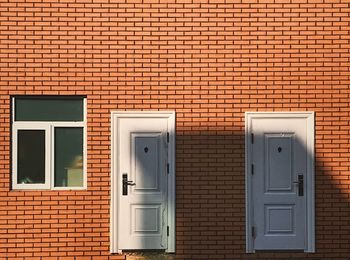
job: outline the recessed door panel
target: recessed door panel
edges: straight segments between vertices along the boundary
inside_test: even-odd
[[[132,229],[132,234],[135,235],[145,234],[150,235],[155,235],[160,234],[161,228],[161,222],[160,224],[161,217],[160,213],[161,209],[161,205],[159,203],[158,205],[150,204],[152,205],[140,204],[136,205],[131,205]]]
[[[160,172],[165,169],[161,169],[162,163],[159,159],[159,154],[160,146],[162,135],[161,133],[149,134],[141,133],[139,134],[135,133],[132,135],[133,147],[132,151],[134,155],[132,158],[133,168],[132,176],[133,174],[135,177],[135,184],[134,190],[135,192],[140,191],[144,192],[151,191],[159,191],[159,182]]]
[[[289,134],[265,134],[265,159],[266,167],[265,171],[266,173],[265,188],[266,192],[292,191],[293,159],[293,135]]]
[[[294,226],[295,214],[294,205],[279,205],[274,204],[270,205],[265,205],[265,235],[274,235],[295,234],[295,224]]]

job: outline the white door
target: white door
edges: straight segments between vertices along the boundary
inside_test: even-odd
[[[312,160],[312,152],[308,146],[313,141],[309,131],[310,119],[303,117],[295,117],[283,115],[278,116],[272,114],[261,117],[249,118],[249,149],[248,149],[250,186],[250,205],[251,211],[250,230],[252,238],[253,250],[306,250],[308,242],[308,227],[310,220],[308,216],[308,189],[312,189],[312,185],[306,183],[311,180],[310,160]]]
[[[168,176],[170,172],[169,149],[170,136],[169,127],[169,118],[157,115],[143,117],[142,115],[136,117],[131,114],[125,114],[116,121],[117,133],[112,144],[117,146],[117,155],[116,169],[117,179],[118,223],[117,227],[118,237],[118,250],[129,250],[168,249],[168,241],[169,229],[168,216],[169,212],[168,205]]]

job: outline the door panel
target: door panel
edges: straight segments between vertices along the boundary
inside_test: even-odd
[[[161,222],[160,224],[161,217],[160,213],[161,205],[152,204],[146,205],[148,204],[143,204],[139,205],[131,205],[132,230],[132,234],[136,234],[136,233],[144,235],[153,233],[152,234],[158,235],[160,234],[161,226]]]
[[[281,137],[280,134],[265,134],[265,156],[266,168],[265,191],[269,192],[292,191],[292,179],[293,171],[292,164],[293,160],[292,156],[293,142],[293,135],[285,136]]]
[[[147,192],[156,191],[160,191],[159,175],[162,170],[162,166],[159,157],[159,153],[161,149],[160,145],[162,136],[161,134],[146,134],[132,134],[132,139],[133,145],[132,154],[134,155],[132,159],[133,166],[131,175],[134,176],[135,182],[137,184],[134,188],[134,192],[140,191]]]
[[[273,204],[271,205],[265,205],[265,233],[269,235],[280,234],[291,234],[295,235],[295,226],[294,221],[296,217],[295,214],[294,205],[285,205],[287,204],[281,205]]]
[[[119,245],[122,250],[162,249],[166,249],[167,241],[167,173],[166,169],[167,159],[167,143],[166,139],[167,127],[167,119],[163,118],[121,118],[119,122],[120,133],[118,138],[119,150],[121,157],[119,163],[119,175],[121,180],[122,175],[126,174],[129,182],[127,195],[119,194],[119,223],[118,227],[119,235]],[[122,191],[122,182],[120,182],[120,191]]]
[[[299,196],[298,191],[298,187],[296,183],[299,174],[306,174],[307,170],[306,133],[306,123],[304,119],[292,118],[265,118],[252,120],[251,128],[255,140],[252,146],[252,162],[256,170],[252,178],[253,208],[253,223],[256,229],[256,236],[254,240],[254,249],[259,250],[286,249],[291,249],[296,250],[305,248],[306,238],[306,196]]]

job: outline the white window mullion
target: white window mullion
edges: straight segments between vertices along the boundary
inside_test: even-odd
[[[48,150],[47,159],[49,172],[48,170],[47,175],[49,179],[49,185],[51,189],[54,185],[54,169],[55,165],[54,160],[55,157],[54,152],[54,126],[51,124],[50,124],[48,137],[49,135],[49,140],[47,141],[48,147],[47,146]]]

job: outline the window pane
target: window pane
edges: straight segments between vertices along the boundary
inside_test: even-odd
[[[27,183],[36,184],[45,183],[45,130],[18,130],[18,136],[17,140],[18,144],[17,151],[17,184]]]
[[[83,187],[83,128],[56,127],[55,130],[55,187]]]
[[[51,98],[32,97],[28,98],[15,98],[15,120],[18,121],[83,121],[83,98],[72,98],[68,97],[62,98]]]

